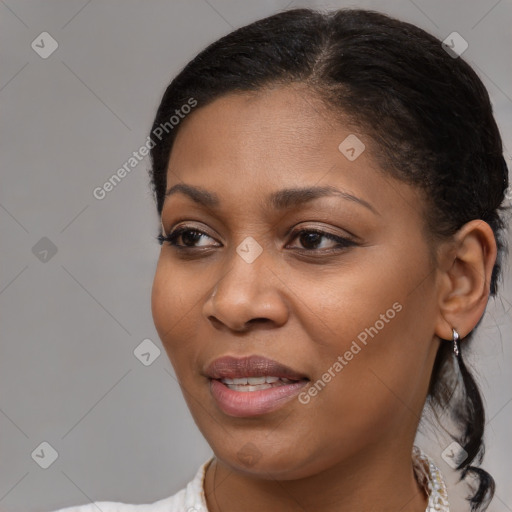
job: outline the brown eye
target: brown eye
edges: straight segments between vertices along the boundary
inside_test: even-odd
[[[292,233],[292,239],[298,239],[301,245],[308,251],[321,251],[324,249],[317,247],[321,245],[322,239],[326,239],[332,242],[325,250],[339,249],[351,246],[356,245],[352,240],[319,230],[315,229],[303,229]]]
[[[195,228],[185,226],[181,226],[173,231],[166,236],[160,235],[157,237],[161,245],[165,242],[172,246],[179,248],[187,248],[206,247],[209,245],[196,245],[203,237],[212,238],[207,234]],[[178,243],[180,237],[183,243]]]

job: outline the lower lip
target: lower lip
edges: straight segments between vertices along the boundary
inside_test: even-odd
[[[238,417],[249,417],[262,415],[276,410],[282,407],[297,394],[306,385],[308,381],[304,380],[274,387],[259,391],[237,391],[229,389],[225,384],[218,380],[210,379],[210,390],[213,397],[222,411],[228,415]]]

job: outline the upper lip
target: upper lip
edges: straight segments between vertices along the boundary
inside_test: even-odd
[[[238,358],[230,356],[225,356],[214,360],[205,370],[205,374],[211,379],[236,378],[266,376],[273,376],[281,378],[287,378],[291,380],[300,380],[308,377],[296,371],[291,368],[276,361],[262,356],[252,355],[251,356]]]

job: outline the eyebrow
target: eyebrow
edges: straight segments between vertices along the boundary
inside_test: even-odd
[[[381,215],[373,206],[366,201],[358,197],[329,185],[322,186],[282,189],[269,195],[264,206],[274,210],[283,210],[288,209],[293,206],[301,205],[321,197],[332,196],[337,196],[358,203],[378,215]],[[220,207],[220,200],[218,195],[201,187],[184,184],[183,183],[174,185],[168,189],[165,195],[166,198],[177,193],[181,193],[187,196],[195,202],[208,208]]]

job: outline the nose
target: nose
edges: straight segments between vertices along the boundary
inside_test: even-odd
[[[251,263],[247,262],[235,252],[228,264],[228,268],[218,280],[212,292],[203,305],[203,314],[217,330],[224,328],[240,332],[250,330],[252,325],[270,328],[285,325],[289,312],[287,303],[283,292],[286,288],[279,276],[277,270],[272,270],[265,262],[264,253]]]

